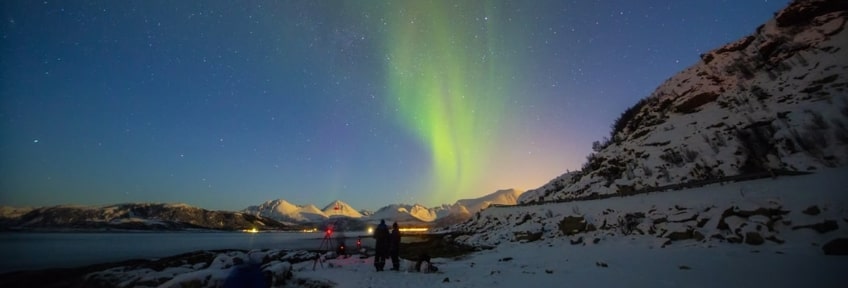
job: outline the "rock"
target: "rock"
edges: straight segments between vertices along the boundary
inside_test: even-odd
[[[764,239],[777,243],[777,244],[781,244],[785,243],[785,241],[781,239],[776,236],[773,235],[766,238]]]
[[[826,220],[826,221],[819,223],[808,225],[804,225],[796,226],[791,229],[795,230],[809,228],[814,230],[821,234],[833,231],[838,229],[838,223],[833,220]]]
[[[532,242],[540,240],[542,238],[543,234],[542,232],[514,232],[514,236],[516,241],[523,242]]]
[[[820,209],[816,205],[812,205],[814,206],[811,206],[802,211],[804,214],[813,216],[817,215],[821,213]]]
[[[846,2],[842,1],[793,1],[790,6],[777,13],[775,19],[779,27],[797,26],[806,25],[812,22],[812,18],[832,12],[846,9]]]
[[[763,238],[758,232],[752,232],[754,231],[750,232],[747,232],[745,236],[745,243],[751,245],[760,245],[764,243],[764,239]]]
[[[570,242],[572,245],[577,245],[583,243],[583,237],[579,237],[576,239],[571,239]]]
[[[681,270],[691,270],[691,267],[684,265],[680,265],[679,268]]]
[[[545,269],[545,273],[550,274],[554,273],[553,272],[553,270]]]
[[[597,263],[596,261],[596,266],[604,268],[607,268],[608,266],[608,264],[604,262],[600,261],[598,261]]]
[[[505,257],[500,259],[499,258],[498,262],[507,262],[513,260],[513,258],[511,257]]]
[[[245,263],[244,259],[243,259],[240,257],[233,257],[232,261],[233,265],[241,265]]]
[[[672,241],[677,241],[693,239],[699,241],[704,240],[705,236],[700,232],[691,229],[684,231],[676,231],[670,233],[665,237]]]
[[[678,241],[692,239],[693,237],[691,231],[685,231],[683,232],[677,231],[668,234],[666,237],[667,238],[672,241]]]
[[[848,255],[848,238],[838,238],[828,242],[821,247],[825,255]]]
[[[449,283],[450,281],[449,277],[445,277],[442,282],[445,283]]]
[[[659,242],[660,248],[664,248],[672,243],[672,241],[668,239],[661,239]]]
[[[591,231],[595,231],[596,229],[593,224],[588,224],[584,217],[580,216],[565,216],[559,224],[559,228],[563,235],[569,236],[585,232]]]

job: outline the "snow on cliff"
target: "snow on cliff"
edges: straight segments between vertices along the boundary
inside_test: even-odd
[[[786,171],[811,171],[848,164],[848,57],[848,32],[844,30],[847,15],[845,1],[803,1],[794,3],[758,29],[753,34],[702,55],[701,61],[667,80],[649,96],[624,112],[614,124],[611,138],[593,144],[593,152],[580,171],[565,174],[537,189],[526,192],[518,201],[523,203],[562,200],[598,194],[625,194],[647,188],[761,172]]]

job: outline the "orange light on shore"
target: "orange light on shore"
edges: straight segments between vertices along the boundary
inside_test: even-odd
[[[430,229],[429,228],[423,227],[412,227],[408,228],[400,228],[398,229],[402,232],[426,232]]]

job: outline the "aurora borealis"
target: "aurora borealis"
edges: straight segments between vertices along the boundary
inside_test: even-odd
[[[498,125],[504,114],[503,108],[509,97],[508,56],[501,52],[505,49],[503,39],[497,36],[498,25],[493,19],[499,16],[490,9],[484,11],[483,18],[475,17],[473,21],[463,16],[467,7],[455,7],[451,2],[407,2],[406,7],[390,7],[399,11],[391,18],[386,46],[387,52],[385,69],[387,76],[389,103],[401,123],[411,131],[430,153],[432,174],[431,189],[438,199],[448,199],[459,191],[469,191],[477,184],[500,132]]]
[[[0,206],[39,206],[65,204],[98,205],[129,202],[181,202],[210,209],[237,210],[279,197],[293,203],[323,205],[338,198],[360,209],[377,209],[392,202],[433,206],[481,196],[505,188],[532,189],[567,171],[579,169],[593,142],[609,134],[609,125],[623,110],[649,94],[667,78],[699,60],[699,54],[750,33],[787,1],[686,1],[573,1],[262,1],[247,3],[224,1],[94,1],[3,1],[0,77]]]

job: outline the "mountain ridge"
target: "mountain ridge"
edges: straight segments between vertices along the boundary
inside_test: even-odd
[[[348,204],[339,200],[335,200],[325,206],[321,211],[324,215],[318,215],[313,219],[297,216],[299,207],[311,205],[299,205],[291,204],[283,199],[270,200],[258,205],[251,206],[241,211],[248,214],[264,216],[284,222],[295,223],[320,222],[338,216],[344,216],[350,218],[358,219],[368,222],[374,222],[384,219],[392,221],[441,225],[440,219],[449,218],[451,223],[467,219],[472,215],[494,204],[505,205],[512,205],[517,203],[518,196],[525,191],[513,189],[502,189],[478,198],[464,199],[457,200],[454,204],[445,204],[429,208],[420,204],[389,204],[373,212],[357,210]],[[280,205],[284,202],[291,206]]]
[[[237,212],[208,210],[181,203],[126,203],[103,206],[92,206],[60,205],[47,207],[33,208],[24,212],[12,214],[3,213],[0,217],[0,230],[135,230],[185,230],[189,229],[212,230],[247,230],[251,229],[266,230],[285,230],[297,228],[279,222],[270,218]],[[11,210],[5,207],[0,210]]]

